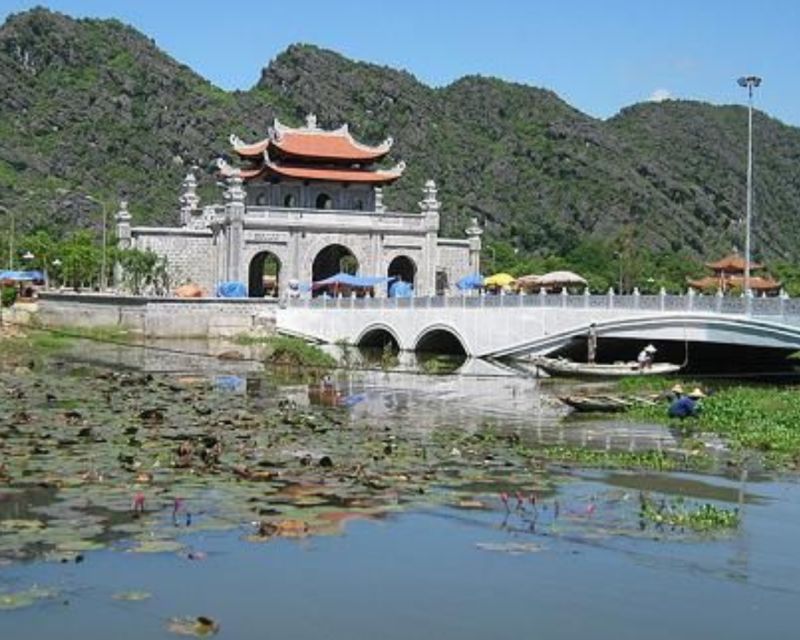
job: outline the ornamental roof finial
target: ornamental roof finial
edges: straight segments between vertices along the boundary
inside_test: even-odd
[[[309,113],[306,117],[306,128],[310,130],[318,130],[317,116],[313,113]]]

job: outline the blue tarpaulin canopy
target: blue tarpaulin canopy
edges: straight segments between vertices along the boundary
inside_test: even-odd
[[[5,271],[0,271],[0,280],[21,281],[40,281],[44,280],[44,274],[40,271],[11,271],[7,270]]]
[[[358,276],[341,272],[327,278],[313,283],[312,288],[318,288],[333,285],[339,285],[351,287],[372,287],[389,282],[395,279],[394,277],[370,276]]]
[[[243,283],[230,281],[231,282],[222,282],[217,285],[216,292],[217,297],[232,298],[242,298],[247,297],[247,289]]]
[[[389,288],[389,297],[396,298],[408,298],[413,297],[413,284],[401,280],[397,280],[391,284]]]
[[[483,276],[477,273],[462,277],[456,283],[457,288],[463,290],[479,288],[483,286]]]

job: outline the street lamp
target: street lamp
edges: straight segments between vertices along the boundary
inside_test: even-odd
[[[96,203],[100,205],[102,209],[102,248],[101,267],[100,290],[104,292],[107,287],[107,275],[106,271],[107,259],[107,210],[105,202],[97,199],[90,195],[84,195],[85,199]]]
[[[15,223],[14,212],[8,209],[4,206],[0,205],[0,210],[1,210],[10,216],[10,228],[8,244],[8,270],[13,270],[13,244],[15,229]]]
[[[56,279],[58,279],[58,271],[63,263],[58,257],[51,262],[52,267],[56,270]],[[49,273],[45,270],[46,280],[46,285],[49,289],[50,282]]]
[[[748,89],[748,149],[747,172],[746,218],[744,289],[746,295],[750,293],[750,269],[751,247],[751,226],[752,204],[752,137],[753,115],[753,88],[760,86],[762,79],[756,76],[747,76],[738,78],[737,82],[740,86]]]
[[[618,275],[618,293],[621,295],[623,292],[623,256],[622,252],[614,252],[614,257],[618,258],[618,264],[619,268]]]

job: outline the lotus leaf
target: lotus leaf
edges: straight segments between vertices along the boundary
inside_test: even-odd
[[[219,630],[219,624],[212,619],[204,616],[199,616],[195,618],[191,617],[178,617],[168,620],[167,629],[171,632],[178,635],[198,637],[207,637],[216,634]]]
[[[51,598],[56,596],[57,592],[47,589],[34,586],[24,591],[0,593],[0,610],[10,610],[22,608],[34,605],[40,600]]]
[[[123,592],[119,592],[112,595],[113,600],[123,601],[136,602],[147,600],[153,597],[151,593],[144,591],[127,591]]]

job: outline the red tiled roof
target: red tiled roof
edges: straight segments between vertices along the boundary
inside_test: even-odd
[[[348,136],[329,135],[325,133],[318,135],[310,133],[290,133],[286,132],[279,139],[272,142],[272,146],[278,149],[284,154],[299,157],[309,157],[330,160],[347,160],[355,162],[373,162],[383,157],[390,151],[390,145],[386,144],[376,147],[369,147],[358,145]]]
[[[734,253],[723,258],[715,262],[706,263],[706,266],[716,271],[723,271],[727,273],[745,272],[746,261],[740,256]],[[750,271],[763,268],[763,265],[750,261]]]
[[[304,128],[291,128],[282,124],[276,119],[268,137],[256,143],[246,144],[234,135],[230,138],[235,152],[242,157],[256,157],[267,151],[286,156],[333,161],[347,161],[353,163],[373,162],[382,158],[390,151],[392,144],[391,137],[375,147],[362,144],[353,139],[346,124],[337,130],[326,131],[316,127],[315,120]]]
[[[702,290],[718,290],[721,285],[723,290],[736,289],[742,289],[744,285],[744,277],[736,275],[727,275],[723,278],[712,276],[708,276],[695,280],[688,280],[689,287]],[[768,277],[750,276],[750,289],[757,291],[776,291],[781,288],[781,283]]]
[[[401,177],[403,170],[402,165],[389,170],[371,170],[331,167],[303,166],[280,164],[272,162],[267,162],[260,168],[241,171],[242,179],[250,180],[259,176],[272,174],[282,177],[303,180],[311,180],[356,183],[388,184]]]

